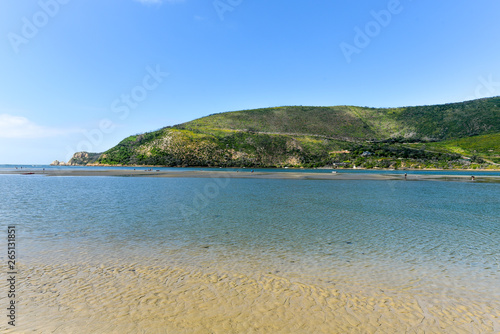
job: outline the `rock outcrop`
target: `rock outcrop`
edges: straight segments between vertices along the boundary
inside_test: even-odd
[[[66,165],[74,166],[81,165],[90,165],[95,163],[97,159],[101,156],[101,153],[76,152],[73,156],[68,162]]]
[[[56,160],[54,161],[49,165],[54,166],[64,166],[68,165],[63,161],[60,161]]]

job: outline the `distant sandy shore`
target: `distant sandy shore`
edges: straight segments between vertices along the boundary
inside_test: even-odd
[[[254,172],[246,171],[242,172],[232,171],[198,171],[194,170],[178,171],[172,171],[154,170],[148,171],[143,169],[133,170],[44,170],[46,171],[24,169],[26,170],[4,171],[0,171],[0,174],[19,174],[28,176],[33,175],[60,176],[103,176],[126,177],[158,177],[181,178],[239,178],[272,179],[320,180],[405,180],[404,174],[348,173],[316,173],[294,172]],[[407,181],[426,180],[459,181],[472,181],[473,172],[463,175],[414,174],[408,172]],[[489,176],[481,175],[475,177],[475,182],[500,182],[500,176]]]

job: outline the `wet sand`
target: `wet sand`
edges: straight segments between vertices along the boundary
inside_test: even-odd
[[[317,173],[295,172],[254,172],[246,171],[242,172],[230,171],[198,171],[194,170],[178,171],[166,171],[158,170],[147,171],[143,169],[133,170],[66,170],[48,170],[44,171],[36,170],[31,170],[0,171],[0,174],[19,174],[34,173],[25,176],[39,175],[52,176],[103,176],[126,177],[153,177],[176,178],[245,178],[268,179],[324,180],[405,180],[404,175],[400,174],[353,173]],[[470,181],[473,174],[467,175],[418,174],[412,174],[408,173],[407,181],[429,180],[452,181]],[[475,182],[500,182],[500,177],[494,176],[481,175],[475,177]]]
[[[9,330],[5,333],[26,333],[35,331],[42,333],[489,333],[498,333],[500,329],[500,302],[492,303],[449,295],[420,294],[402,290],[363,289],[346,291],[334,282],[319,284],[304,283],[299,277],[290,278],[268,273],[248,274],[211,268],[202,269],[188,265],[164,266],[152,266],[124,261],[119,264],[107,263],[99,264],[79,263],[53,264],[33,263],[21,267],[20,296],[18,307],[18,323],[15,330]],[[0,303],[5,304],[7,296],[0,296]]]

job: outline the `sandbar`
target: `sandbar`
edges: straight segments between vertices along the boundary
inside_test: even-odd
[[[25,169],[25,170],[0,171],[0,174],[16,174],[28,176],[38,175],[53,176],[101,176],[124,177],[150,177],[173,178],[228,178],[251,179],[281,179],[306,180],[405,180],[404,174],[370,173],[319,173],[297,172],[254,172],[246,171],[242,172],[236,171],[214,171],[192,170],[179,171],[151,170],[138,169],[136,170],[122,170],[118,169],[102,170],[71,170],[67,169],[57,170],[48,170],[42,171],[38,169],[34,170]],[[425,180],[444,181],[473,181],[472,178],[473,173],[469,174],[459,175],[429,174],[415,174],[407,173],[406,181],[421,181]],[[475,176],[474,182],[500,182],[500,176],[479,175],[481,176]]]

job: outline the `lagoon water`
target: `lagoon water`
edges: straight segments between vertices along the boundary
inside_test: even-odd
[[[0,222],[4,232],[8,224],[17,226],[20,276],[18,327],[10,332],[80,332],[83,325],[87,332],[198,332],[202,333],[275,332],[354,332],[435,332],[463,333],[500,332],[500,185],[492,183],[426,181],[314,180],[88,177],[59,177],[0,175]],[[0,261],[6,262],[6,253],[2,250]],[[8,302],[2,292],[0,303]]]

